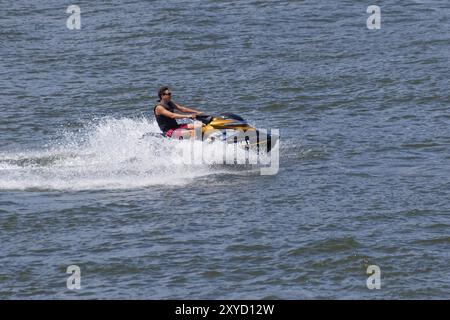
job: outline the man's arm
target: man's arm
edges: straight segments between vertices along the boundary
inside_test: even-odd
[[[185,115],[173,113],[169,111],[163,107],[159,105],[155,108],[156,115],[162,115],[168,117],[172,119],[177,119],[190,118],[194,118],[194,116],[192,115]]]
[[[190,108],[185,107],[180,105],[176,103],[174,103],[177,109],[182,112],[187,113],[192,113],[199,114],[203,113],[203,112]]]

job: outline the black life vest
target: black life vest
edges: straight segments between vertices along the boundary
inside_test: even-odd
[[[157,115],[155,111],[156,107],[159,105],[163,107],[167,110],[174,113],[175,105],[171,100],[167,103],[161,100],[155,106],[153,111],[158,124],[160,128],[163,133],[167,132],[168,130],[177,128],[179,126],[175,119],[170,118],[163,115]]]

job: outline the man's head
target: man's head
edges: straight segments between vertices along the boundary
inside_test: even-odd
[[[158,96],[160,100],[169,101],[171,100],[171,93],[169,87],[165,86],[163,87],[161,87],[158,92]]]

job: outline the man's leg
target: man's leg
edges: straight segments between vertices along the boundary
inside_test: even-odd
[[[172,136],[174,138],[179,139],[186,138],[190,138],[192,139],[195,135],[195,129],[203,126],[203,124],[199,122],[194,123],[184,124],[178,128],[173,131]]]
[[[187,125],[186,129],[189,130],[189,134],[191,139],[194,138],[196,129],[200,131],[201,134],[201,127],[205,125],[204,124],[198,121],[198,122],[191,123],[187,124]]]

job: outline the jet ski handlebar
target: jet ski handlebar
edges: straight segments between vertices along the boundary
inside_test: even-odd
[[[242,122],[246,122],[243,118],[235,114],[231,113],[223,113],[219,115],[210,115],[204,114],[196,115],[195,118],[196,119],[200,121],[206,125],[210,123],[214,118],[228,119]]]
[[[197,115],[196,114],[195,119],[200,121],[206,125],[210,123],[212,121],[213,117],[213,116],[208,115],[204,114],[199,114],[201,115]]]

